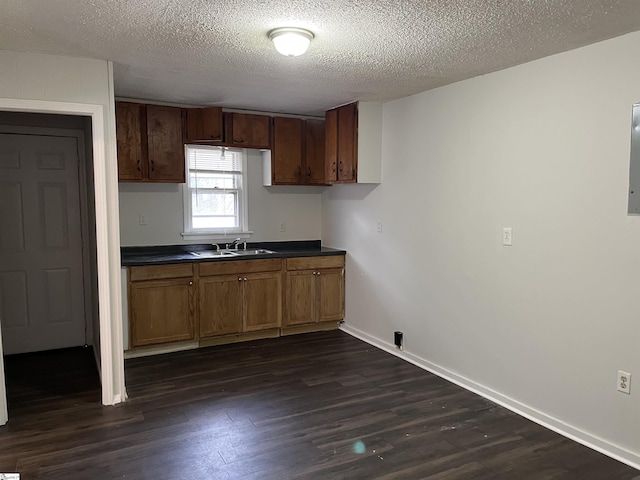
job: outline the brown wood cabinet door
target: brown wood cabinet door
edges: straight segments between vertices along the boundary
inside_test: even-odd
[[[304,183],[311,185],[323,185],[327,183],[325,179],[325,122],[321,120],[305,120],[305,150],[303,166]]]
[[[357,147],[357,102],[338,108],[338,141],[337,178],[338,182],[349,183],[356,183]]]
[[[284,326],[288,326],[315,323],[317,315],[316,312],[317,308],[316,299],[317,295],[316,288],[316,272],[311,270],[291,271],[286,273],[286,292],[285,296],[286,300]]]
[[[182,136],[182,113],[180,108],[154,105],[147,105],[147,127],[149,170],[149,180],[171,183],[185,183],[185,170],[184,147]]]
[[[244,307],[243,311],[245,332],[273,328],[281,327],[282,307],[282,275],[279,271],[269,273],[260,273],[248,274],[243,277],[247,279],[243,281],[244,295]]]
[[[337,182],[338,143],[338,113],[337,109],[333,109],[326,112],[325,121],[325,178],[328,183]]]
[[[263,148],[268,149],[271,145],[271,132],[270,128],[271,122],[271,117],[263,115],[232,113],[231,143],[232,145],[245,148]]]
[[[302,173],[303,137],[303,120],[296,118],[274,117],[273,122],[274,136],[272,162],[272,184],[300,184],[305,182],[306,174]]]
[[[186,278],[179,279],[136,282],[130,282],[130,317],[131,343],[132,347],[136,347],[177,341],[194,339],[195,298],[193,280]]]
[[[187,128],[186,135],[186,139],[187,143],[219,143],[223,141],[223,119],[222,108],[218,107],[212,107],[208,108],[192,108],[186,109]]]
[[[213,336],[238,333],[242,331],[243,284],[242,277],[235,275],[219,275],[221,276],[199,277],[199,332],[201,338]]]
[[[344,316],[344,268],[338,269],[324,269],[316,271],[316,277],[318,300],[318,312],[317,321],[319,322],[343,320]]]
[[[123,102],[116,102],[115,106],[118,168],[118,175],[119,181],[141,181],[146,174],[146,156],[142,156],[146,153],[146,147],[143,151],[142,121],[144,112],[142,104]]]

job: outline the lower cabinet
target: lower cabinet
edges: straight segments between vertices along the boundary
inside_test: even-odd
[[[344,315],[344,256],[331,256],[221,261],[130,267],[128,286],[130,347],[137,348],[182,341],[206,340],[202,345],[235,341],[313,330],[335,328]]]
[[[201,338],[231,334],[237,334],[281,327],[282,309],[282,259],[255,260],[199,263],[199,332]]]
[[[310,257],[290,258],[286,260],[286,296],[285,317],[283,323],[283,327],[310,325],[317,323],[339,321],[344,318],[344,256],[325,256],[323,257]]]
[[[193,269],[193,264],[168,265],[131,267],[129,275],[129,300],[130,342],[132,347],[139,347],[186,340],[195,339],[195,291]]]

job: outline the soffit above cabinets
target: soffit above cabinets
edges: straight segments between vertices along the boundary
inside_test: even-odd
[[[383,101],[398,98],[631,32],[640,29],[640,3],[636,0],[527,0],[496,2],[481,0],[424,0],[420,1],[358,0],[347,2],[327,2],[303,0],[274,0],[266,3],[253,0],[143,0],[79,2],[75,0],[4,0],[0,8],[0,49],[28,51],[114,60],[115,96],[201,106],[210,105],[306,115],[322,115],[326,109],[354,101]],[[290,59],[277,53],[266,32],[281,26],[296,26],[311,30],[315,36],[307,54]]]

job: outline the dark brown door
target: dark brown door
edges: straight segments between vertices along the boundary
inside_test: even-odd
[[[338,148],[337,171],[337,180],[344,183],[355,182],[356,161],[357,149],[357,102],[338,108]]]
[[[154,105],[147,105],[147,127],[149,171],[149,180],[155,181],[184,183],[185,177],[184,145],[182,139],[182,114],[180,108]]]
[[[325,121],[325,178],[328,183],[332,183],[337,181],[338,142],[338,113],[337,109],[333,109],[326,112]]]
[[[303,127],[303,120],[295,118],[276,117],[273,119],[274,139],[272,165],[273,184],[297,184],[304,183],[305,176],[302,171],[302,163],[303,147],[302,143]]]
[[[146,159],[143,155],[142,130],[143,107],[141,104],[122,102],[116,102],[115,108],[116,122],[117,146],[118,172],[119,181],[141,181],[146,174]]]
[[[187,125],[186,139],[187,143],[218,143],[223,141],[223,116],[221,107],[212,107],[208,108],[192,108],[186,109]]]
[[[325,179],[325,122],[320,120],[306,120],[305,125],[305,151],[303,169],[303,174],[306,184],[317,185],[322,185],[327,183]]]
[[[232,136],[231,143],[235,146],[247,148],[270,148],[270,131],[271,117],[263,115],[232,113]]]

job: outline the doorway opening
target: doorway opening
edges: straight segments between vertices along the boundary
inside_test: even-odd
[[[98,310],[97,260],[91,117],[13,112],[0,112],[0,184],[0,228],[5,233],[0,236],[0,320],[10,409],[15,393],[11,389],[18,385],[18,391],[29,392],[24,386],[42,390],[54,375],[37,375],[34,370],[40,361],[39,371],[74,372],[69,366],[70,358],[85,364],[87,353],[94,355],[99,347],[100,320]],[[99,384],[99,359],[94,356],[92,368]],[[25,369],[31,372],[26,378],[14,373]],[[87,351],[68,355],[77,346]],[[57,355],[32,352],[59,351]]]

